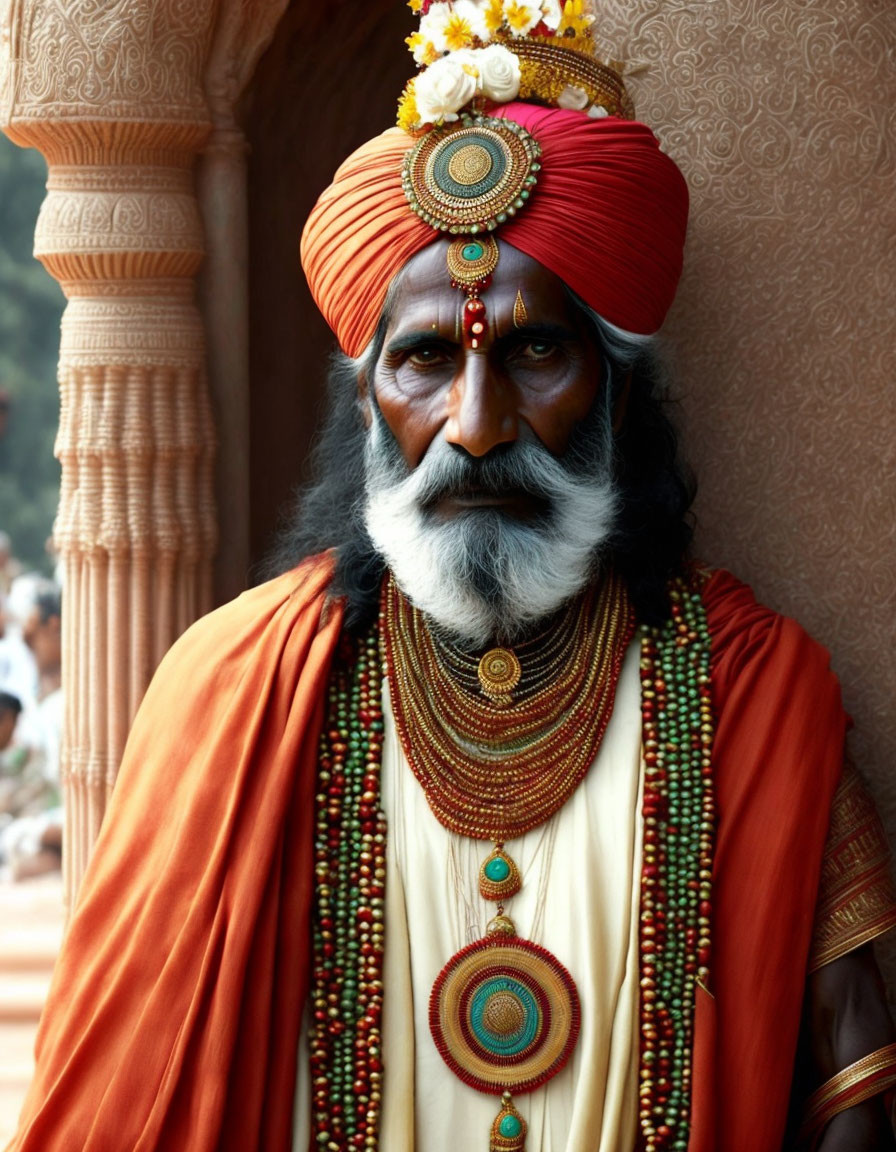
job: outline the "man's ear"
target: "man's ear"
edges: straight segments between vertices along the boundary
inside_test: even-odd
[[[365,427],[369,429],[372,422],[372,417],[370,397],[370,388],[365,371],[359,371],[357,385],[358,393],[358,401]]]
[[[612,427],[614,435],[618,435],[622,427],[626,414],[632,376],[631,369],[626,375],[622,388],[614,404]]]

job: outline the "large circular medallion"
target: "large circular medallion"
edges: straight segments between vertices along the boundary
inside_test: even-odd
[[[432,129],[419,140],[406,156],[403,174],[403,187],[412,209],[433,227],[455,234],[493,230],[524,207],[536,182],[539,169],[540,147],[532,136],[513,121],[467,116],[457,123]]]
[[[553,1077],[566,1063],[577,1041],[580,1022],[578,994],[571,976],[552,954],[528,941],[514,938],[488,939],[474,943],[453,956],[434,982],[430,1000],[430,1025],[435,1043],[448,1066],[467,1084],[485,1093],[531,1091]]]

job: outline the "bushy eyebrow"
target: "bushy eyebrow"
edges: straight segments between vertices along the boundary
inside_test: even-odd
[[[440,343],[454,343],[451,339],[432,329],[424,329],[411,332],[388,341],[386,348],[387,354],[395,354],[410,350],[425,345]]]
[[[519,328],[515,328],[500,338],[499,343],[508,342],[532,342],[543,341],[555,343],[568,343],[580,340],[580,334],[574,330],[561,325],[551,324],[528,324]]]

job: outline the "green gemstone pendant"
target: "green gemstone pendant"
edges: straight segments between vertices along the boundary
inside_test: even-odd
[[[497,845],[480,867],[479,881],[480,892],[484,899],[501,902],[508,899],[520,890],[522,882],[518,867],[511,857],[504,850],[502,845]]]
[[[513,1104],[510,1092],[505,1092],[502,1097],[501,1109],[492,1126],[490,1145],[490,1152],[525,1152],[525,1142],[527,1125]]]

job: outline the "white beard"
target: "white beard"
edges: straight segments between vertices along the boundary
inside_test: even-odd
[[[513,444],[491,465],[486,457],[477,462],[438,436],[417,468],[409,472],[380,413],[376,411],[366,447],[366,484],[365,525],[376,549],[384,558],[402,591],[435,625],[474,650],[495,641],[514,642],[582,590],[592,576],[601,550],[613,531],[618,500],[611,474],[612,436],[608,423],[592,437],[599,443],[586,467],[566,465],[533,438]],[[497,487],[523,489],[547,506],[544,515],[525,522],[493,507],[472,508],[447,520],[437,519],[430,510],[439,495],[479,478],[483,466]]]

